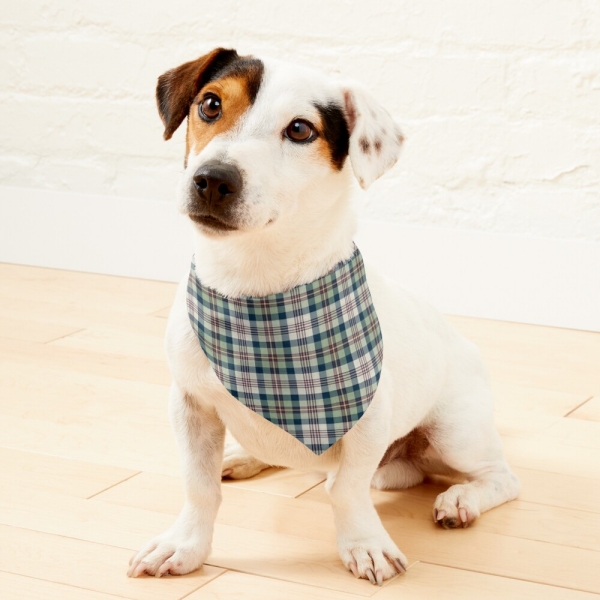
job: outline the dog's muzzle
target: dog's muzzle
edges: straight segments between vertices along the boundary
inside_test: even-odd
[[[242,176],[238,168],[233,165],[215,161],[209,161],[198,168],[193,177],[190,209],[189,216],[196,222],[214,229],[229,230],[237,229],[232,223],[233,209],[240,196],[243,185]]]

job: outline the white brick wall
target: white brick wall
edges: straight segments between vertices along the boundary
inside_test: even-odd
[[[364,81],[403,124],[408,140],[402,159],[390,175],[373,186],[365,198],[365,213],[370,219],[600,242],[600,2],[596,0],[372,0],[368,2],[309,0],[294,2],[281,0],[198,2],[179,0],[30,0],[10,3],[0,17],[0,185],[73,191],[167,201],[176,189],[183,151],[182,132],[165,144],[153,97],[156,77],[165,70],[219,45],[236,47],[241,53],[272,54]]]

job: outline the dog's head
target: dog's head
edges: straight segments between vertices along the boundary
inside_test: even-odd
[[[158,110],[165,126],[164,138],[169,139],[187,116],[186,166],[180,203],[181,210],[189,215],[203,233],[212,236],[237,231],[256,231],[289,217],[295,210],[312,211],[317,219],[325,208],[326,198],[343,184],[349,170],[347,158],[362,188],[366,188],[396,162],[403,140],[400,130],[391,117],[368,92],[358,85],[334,82],[318,72],[278,61],[239,56],[235,51],[218,48],[206,55],[168,71],[159,78],[157,88]]]

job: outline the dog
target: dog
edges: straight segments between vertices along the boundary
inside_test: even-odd
[[[485,511],[517,497],[520,485],[504,458],[501,441],[493,422],[493,402],[488,377],[477,347],[457,334],[433,308],[398,288],[367,266],[368,285],[385,344],[377,386],[366,411],[336,442],[320,453],[246,406],[225,387],[202,348],[189,316],[189,277],[180,284],[167,324],[166,346],[173,381],[170,392],[169,413],[181,455],[186,498],[183,509],[171,528],[148,543],[131,559],[128,576],[184,574],[199,568],[210,554],[214,523],[221,500],[221,477],[249,478],[269,466],[316,469],[328,473],[326,487],[332,503],[339,553],[344,566],[356,576],[378,584],[406,570],[407,560],[384,528],[370,498],[370,488],[400,489],[419,484],[428,473],[459,474],[463,479],[436,497],[432,519],[443,528],[467,527]],[[393,118],[366,89],[353,82],[337,82],[313,70],[279,61],[238,55],[234,50],[220,48],[163,74],[157,81],[157,103],[167,141],[187,117],[185,168],[177,206],[192,224],[195,254],[195,273],[200,283],[226,299],[265,297],[293,290],[325,276],[353,256],[356,221],[350,202],[353,176],[364,190],[396,163],[404,138]],[[224,448],[226,427],[238,442]]]

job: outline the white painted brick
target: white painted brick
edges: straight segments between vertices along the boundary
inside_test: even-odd
[[[147,97],[152,97],[156,80],[155,72],[146,69],[147,50],[136,44],[128,43],[120,43],[96,37],[90,38],[78,32],[69,37],[56,33],[32,37],[23,42],[24,72],[27,81],[34,85],[34,90],[50,90],[54,89],[85,91],[95,96],[101,96],[116,91],[124,91],[131,95],[139,95],[140,91]]]
[[[508,85],[509,89],[508,110],[511,117],[518,119],[544,118],[553,119],[558,118],[580,124],[600,123],[600,51],[596,52],[585,51],[551,58],[537,55],[513,62],[510,66],[508,74]]]
[[[171,201],[178,182],[183,152],[183,129],[166,144],[153,99],[157,75],[218,45],[237,47],[241,52],[272,55],[319,67],[330,74],[362,80],[402,124],[408,139],[403,156],[393,171],[359,199],[363,211],[373,218],[464,228],[597,240],[600,233],[600,8],[598,0],[452,0],[396,0],[372,0],[367,5],[349,0],[307,0],[301,4],[269,0],[223,0],[219,5],[193,4],[186,0],[136,2],[132,0],[31,0],[13,3],[0,17],[0,180],[3,184],[84,191]]]

